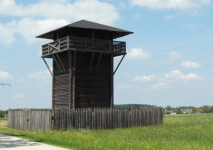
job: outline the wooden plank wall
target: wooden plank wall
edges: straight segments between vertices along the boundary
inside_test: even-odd
[[[111,55],[109,54],[102,54],[101,61],[100,59],[99,69],[97,70],[98,61],[100,56],[100,53],[95,53],[92,63],[91,69],[89,72],[89,67],[91,59],[93,53],[88,53],[76,52],[76,67],[75,78],[76,76],[75,89],[76,93],[75,98],[75,108],[82,108],[103,107],[109,107],[111,106],[110,101],[111,103]]]
[[[56,60],[59,65],[59,67],[58,66],[54,60],[53,67],[54,72],[53,80],[53,107],[51,108],[56,109],[65,108],[69,108],[70,104],[70,94],[69,96],[70,90],[70,70],[69,57],[68,52],[64,52],[59,54],[58,55],[60,59],[60,60],[55,56]],[[59,61],[60,61],[62,62],[63,66],[61,65]],[[63,68],[64,66],[65,70],[64,72]],[[61,68],[62,71],[60,71]],[[60,69],[59,68],[60,67]]]
[[[55,129],[65,129],[69,128],[80,129],[107,129],[124,128],[140,126],[154,125],[163,124],[163,109],[160,107],[152,107],[146,108],[114,108],[113,109],[107,108],[81,108],[73,110],[67,109],[57,109],[53,110],[45,109],[15,109],[17,110],[10,109],[8,112],[8,127],[14,129],[26,131],[36,131],[50,129],[50,128]]]
[[[8,128],[10,128],[25,131],[33,131],[46,130],[51,128],[51,116],[52,110],[48,109],[9,109],[8,112]]]
[[[99,65],[98,70],[97,68],[100,56],[100,53],[95,53],[91,66],[91,70],[89,70],[90,61],[93,53],[89,53],[75,52],[71,52],[72,56],[71,63],[72,67],[70,67],[69,56],[67,52],[58,54],[64,66],[66,71],[60,71],[55,61],[54,60],[53,66],[54,70],[53,83],[53,109],[68,108],[84,108],[105,107],[109,107],[113,106],[113,74],[112,76],[113,70],[113,57],[109,54],[102,54]],[[62,70],[62,66],[60,66],[59,59],[58,63]],[[71,95],[72,99],[70,99],[70,91]],[[76,61],[75,58],[75,53],[76,53]],[[72,69],[72,72],[69,70]]]

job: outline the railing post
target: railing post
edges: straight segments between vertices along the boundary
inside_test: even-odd
[[[126,52],[126,42],[124,42],[125,48],[125,54]]]
[[[67,36],[67,49],[69,49],[69,44],[70,46],[69,40],[69,36]]]
[[[50,47],[48,43],[48,54],[50,54]],[[43,56],[43,53],[42,54]]]
[[[59,52],[61,50],[60,46],[61,40],[62,39],[58,39],[59,47]]]

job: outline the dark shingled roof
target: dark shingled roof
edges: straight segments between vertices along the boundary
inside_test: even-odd
[[[125,36],[129,34],[130,34],[134,33],[129,31],[124,30],[109,26],[93,22],[84,20],[80,20],[80,21],[75,22],[59,28],[48,32],[40,35],[35,38],[42,38],[53,39],[54,35],[54,33],[60,30],[68,27],[73,28],[81,28],[88,29],[103,30],[113,32],[113,39],[119,38],[120,37]]]

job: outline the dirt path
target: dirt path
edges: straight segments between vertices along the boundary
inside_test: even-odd
[[[11,136],[0,134],[0,150],[68,150],[68,149],[57,147],[45,144],[40,143],[27,140]]]

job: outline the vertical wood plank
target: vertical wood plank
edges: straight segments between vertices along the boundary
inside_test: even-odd
[[[72,52],[70,51],[68,51],[68,54],[70,67],[69,72],[70,70],[69,75],[69,108],[72,109],[73,109],[72,96]],[[68,36],[68,40],[69,42],[69,38]]]
[[[114,68],[114,58],[112,53],[111,56],[111,108],[115,107],[114,106],[114,78],[113,74]]]
[[[74,55],[73,64],[73,76],[72,74],[73,78],[72,82],[74,83],[72,83],[73,89],[72,87],[73,93],[72,91],[73,95],[73,108],[75,108],[75,77],[76,63],[76,51],[74,51]]]

